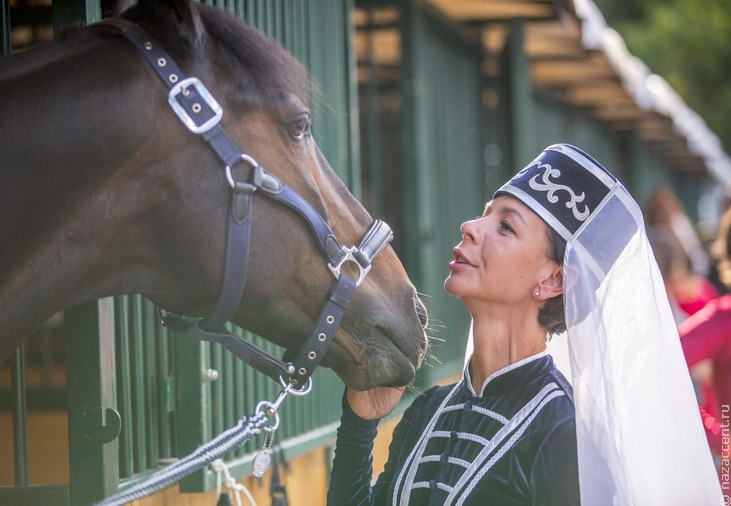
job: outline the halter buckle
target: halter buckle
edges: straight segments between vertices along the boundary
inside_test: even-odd
[[[222,108],[206,87],[198,78],[191,77],[183,80],[174,85],[170,90],[168,96],[168,101],[173,110],[185,126],[192,132],[196,134],[200,134],[206,132],[215,126],[221,121],[223,112]],[[197,93],[213,114],[214,115],[200,125],[196,121],[184,107],[178,97],[182,94],[184,98],[190,96],[190,87],[194,88]],[[191,107],[196,113],[202,110],[200,103],[192,103]]]
[[[381,220],[376,220],[364,237],[358,247],[341,247],[342,256],[327,265],[337,280],[339,278],[342,266],[348,261],[354,262],[359,267],[359,275],[355,286],[359,286],[371,268],[372,262],[393,239],[393,234],[392,230],[386,223]]]
[[[359,286],[371,268],[371,264],[369,263],[362,265],[354,255],[359,250],[355,246],[349,247],[341,247],[342,255],[335,265],[332,263],[327,264],[336,279],[340,278],[341,269],[345,262],[350,261],[356,264],[359,270],[358,278],[355,283],[356,287]]]

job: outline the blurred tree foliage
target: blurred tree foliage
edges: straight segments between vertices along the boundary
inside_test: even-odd
[[[691,108],[703,118],[711,129],[721,138],[727,151],[731,149],[731,48],[731,0],[594,0],[609,25],[622,35],[630,52],[645,62],[653,72],[665,78]]]

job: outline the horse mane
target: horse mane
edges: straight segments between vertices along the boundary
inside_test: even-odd
[[[307,69],[293,56],[276,41],[249,24],[228,14],[223,9],[197,4],[204,29],[204,37],[209,37],[222,47],[229,51],[224,60],[234,68],[238,65],[244,65],[248,70],[251,78],[254,82],[258,92],[272,101],[280,100],[287,94],[292,94],[300,98],[305,104],[312,105],[318,98],[318,92]]]
[[[213,55],[222,71],[230,73],[227,80],[235,85],[231,87],[235,96],[234,102],[246,103],[263,99],[268,105],[275,105],[290,94],[297,96],[308,106],[317,99],[318,93],[306,68],[276,41],[253,26],[219,8],[195,2],[189,4],[172,2],[170,9],[162,9],[153,2],[141,1],[131,5],[119,15],[151,31],[151,35],[164,45],[182,67],[187,60],[204,53],[207,47],[215,47]]]
[[[306,104],[312,106],[319,98],[319,93],[306,68],[276,41],[249,24],[232,16],[222,9],[196,3],[193,8],[198,10],[202,27],[197,37],[184,33],[182,38],[176,33],[177,41],[171,37],[165,42],[175,42],[170,53],[177,58],[190,58],[192,53],[202,51],[206,45],[213,43],[223,50],[216,55],[231,72],[232,82],[236,82],[235,88],[239,90],[243,101],[251,100],[253,94],[263,98],[269,105],[275,105],[289,94],[297,96]],[[44,44],[4,57],[13,59],[13,65],[0,65],[0,80],[18,76],[82,51],[105,40],[114,33],[115,28],[92,29],[93,25],[74,24],[66,27],[58,34],[55,43]],[[138,23],[144,20],[137,6],[133,5],[119,15]],[[241,73],[236,70],[242,67],[246,69],[247,80],[243,82]],[[151,26],[160,27],[159,20],[148,20]]]

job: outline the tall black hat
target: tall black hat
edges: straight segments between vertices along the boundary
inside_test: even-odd
[[[548,147],[531,163],[518,173],[494,194],[508,194],[520,200],[535,212],[566,241],[568,242],[599,207],[604,200],[617,185],[617,179],[596,161],[582,150],[568,144],[555,144]]]

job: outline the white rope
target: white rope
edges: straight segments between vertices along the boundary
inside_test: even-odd
[[[121,506],[168,487],[188,475],[223,457],[243,444],[261,432],[269,422],[265,412],[258,412],[253,417],[244,417],[233,427],[224,432],[209,442],[201,446],[189,455],[158,471],[142,482],[131,487],[115,495],[98,502],[95,506]]]
[[[257,505],[249,491],[243,484],[237,482],[235,478],[230,475],[228,467],[223,460],[217,459],[211,463],[211,467],[217,474],[217,497],[220,497],[221,491],[221,475],[223,475],[225,479],[225,484],[228,489],[233,491],[235,495],[237,506],[242,506],[241,497],[242,492],[246,497],[251,506],[257,506]]]

